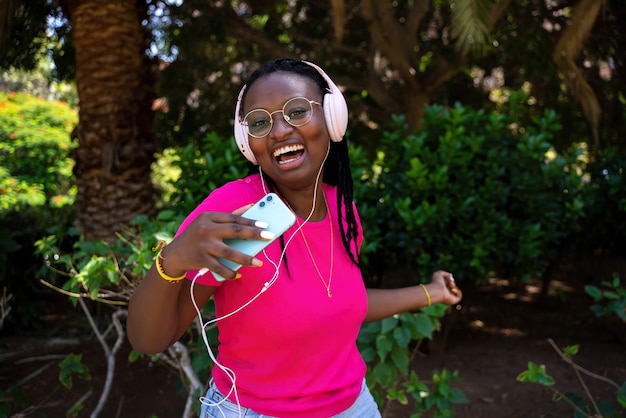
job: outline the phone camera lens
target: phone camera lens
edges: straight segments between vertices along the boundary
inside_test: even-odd
[[[265,205],[265,202],[260,202],[259,206],[262,207],[266,206]]]
[[[268,202],[272,200],[273,197],[272,196],[268,196],[266,200],[268,201]]]

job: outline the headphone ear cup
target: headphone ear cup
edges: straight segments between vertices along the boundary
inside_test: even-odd
[[[339,98],[336,93],[327,93],[324,98],[323,106],[325,119],[330,138],[334,142],[340,142],[342,141],[346,131],[348,122],[348,116],[347,105],[342,93]]]
[[[325,94],[323,104],[325,119],[330,138],[334,142],[341,142],[347,130],[348,120],[348,110],[345,98],[340,90],[325,72],[317,65],[307,61],[303,61],[315,69],[323,76],[329,87],[329,92]]]
[[[247,131],[244,125],[239,121],[240,115],[239,116],[240,110],[241,98],[242,98],[245,87],[241,89],[236,105],[234,119],[234,137],[238,148],[245,158],[253,164],[258,166],[258,163],[251,149],[250,149]]]

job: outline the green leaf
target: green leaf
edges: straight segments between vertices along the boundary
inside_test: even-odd
[[[76,354],[70,353],[62,360],[60,364],[59,380],[66,388],[71,389],[72,387],[72,376],[75,375],[84,380],[91,380],[91,377],[89,373],[89,369],[81,362],[82,356],[81,354]]]
[[[136,361],[140,358],[143,357],[143,354],[138,352],[134,350],[131,350],[128,356],[129,362],[131,362],[131,363]]]
[[[387,391],[387,399],[396,401],[403,405],[407,405],[408,403],[408,399],[405,392],[402,390],[397,390],[392,388]]]
[[[384,361],[388,353],[392,350],[393,346],[393,341],[385,336],[383,335],[379,335],[376,340],[376,348],[380,361]]]
[[[603,400],[597,402],[597,407],[600,413],[599,417],[600,416],[604,418],[623,418],[624,414],[619,411],[613,404],[607,401],[601,401]]]
[[[365,348],[360,350],[361,355],[366,363],[368,364],[372,362],[376,359],[376,351],[371,347],[367,347]]]
[[[574,405],[582,411],[589,412],[589,408],[586,403],[586,399],[580,395],[576,393],[570,392],[563,393],[563,397],[567,399],[570,403]],[[584,414],[579,411],[574,411],[574,417],[579,418],[585,418],[589,416]],[[561,400],[560,395],[557,399],[555,394],[555,400]]]
[[[450,401],[453,403],[469,403],[469,401],[462,391],[463,390],[461,390],[457,388],[452,388],[451,392]]]
[[[410,360],[409,355],[408,349],[404,347],[396,345],[393,348],[391,352],[391,359],[393,363],[397,368],[401,372],[405,375],[407,372]]]
[[[397,317],[393,316],[393,317],[386,318],[381,321],[382,329],[381,328],[381,333],[385,334],[392,330],[397,326],[398,322],[398,321]]]
[[[587,294],[592,297],[595,301],[599,301],[601,298],[601,293],[600,289],[594,286],[590,285],[585,285],[584,288]]]
[[[563,351],[566,356],[571,357],[575,355],[579,352],[579,345],[571,345],[573,346],[569,346],[565,347]]]
[[[433,322],[427,315],[421,314],[416,314],[415,321],[416,327],[419,332],[419,338],[426,338],[431,339],[433,331],[435,328]]]
[[[403,325],[395,328],[393,332],[393,336],[398,345],[406,348],[411,340],[411,331],[408,327]]]
[[[555,384],[555,380],[551,376],[547,374],[546,370],[545,365],[538,365],[533,362],[528,362],[528,370],[521,373],[517,376],[517,380],[521,382],[528,382],[537,383],[546,386],[551,386]]]
[[[390,364],[380,362],[374,366],[373,373],[376,379],[376,381],[384,387],[389,386],[393,383],[397,375],[395,370]]]

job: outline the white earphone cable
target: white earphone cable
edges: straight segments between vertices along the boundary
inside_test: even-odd
[[[202,404],[208,406],[218,406],[229,398],[234,393],[235,398],[238,409],[238,415],[242,417],[241,406],[236,386],[236,375],[234,371],[218,362],[211,348],[206,331],[207,327],[221,320],[231,317],[247,307],[257,299],[276,282],[287,248],[293,239],[310,219],[313,215],[316,207],[317,195],[319,181],[322,171],[330,150],[330,141],[325,156],[316,177],[311,210],[307,217],[290,236],[286,242],[277,263],[272,260],[263,249],[263,253],[268,261],[274,266],[275,270],[270,280],[266,281],[259,292],[248,301],[230,313],[212,319],[206,322],[203,321],[202,313],[196,302],[194,295],[194,287],[197,279],[210,271],[206,268],[200,269],[193,278],[190,285],[190,297],[196,313],[201,329],[202,339],[209,355],[214,364],[227,375],[231,383],[231,387],[228,393],[218,402],[209,401],[205,396],[201,396],[199,399]],[[268,193],[261,168],[259,165],[259,172],[264,193]]]

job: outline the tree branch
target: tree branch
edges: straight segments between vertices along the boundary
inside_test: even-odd
[[[108,398],[115,371],[115,356],[121,347],[124,340],[125,333],[118,317],[128,314],[126,310],[117,310],[112,315],[112,323],[117,333],[117,338],[112,350],[109,346],[94,320],[85,303],[83,297],[79,297],[78,301],[85,314],[105,353],[107,361],[107,373],[105,383],[99,400],[97,405],[90,415],[91,418],[97,418],[104,406]]]
[[[412,46],[415,38],[408,39],[409,35],[400,31],[400,24],[394,21],[391,14],[391,8],[387,6],[387,2],[381,2],[374,0],[363,0],[363,16],[369,23],[371,36],[374,43],[384,57],[389,61],[390,65],[399,71],[401,77],[409,87],[409,89],[417,88],[418,82],[415,76],[417,71],[410,65],[413,61],[413,51]],[[407,42],[410,42],[409,46],[407,46]]]
[[[422,22],[428,12],[431,1],[429,0],[420,0],[416,1],[412,9],[407,18],[407,32],[411,38],[415,40],[418,39],[419,30]]]
[[[171,367],[183,373],[189,383],[189,386],[183,417],[190,418],[193,416],[192,409],[194,397],[198,395],[203,388],[203,385],[200,381],[192,366],[188,350],[186,346],[178,341],[177,340],[167,351],[168,355],[164,353],[157,354],[157,358],[167,364]]]
[[[596,145],[599,146],[599,130],[600,118],[602,111],[595,93],[582,74],[575,61],[578,57],[602,7],[604,7],[606,0],[583,0],[575,6],[570,26],[567,27],[558,40],[553,52],[552,56],[568,88],[572,91],[575,98],[580,103],[584,113],[591,126]]]
[[[554,349],[559,355],[563,360],[575,369],[591,377],[609,384],[619,390],[620,386],[612,380],[605,377],[592,372],[582,367],[577,364],[570,358],[565,355],[558,347],[552,339],[548,339],[548,341]]]

